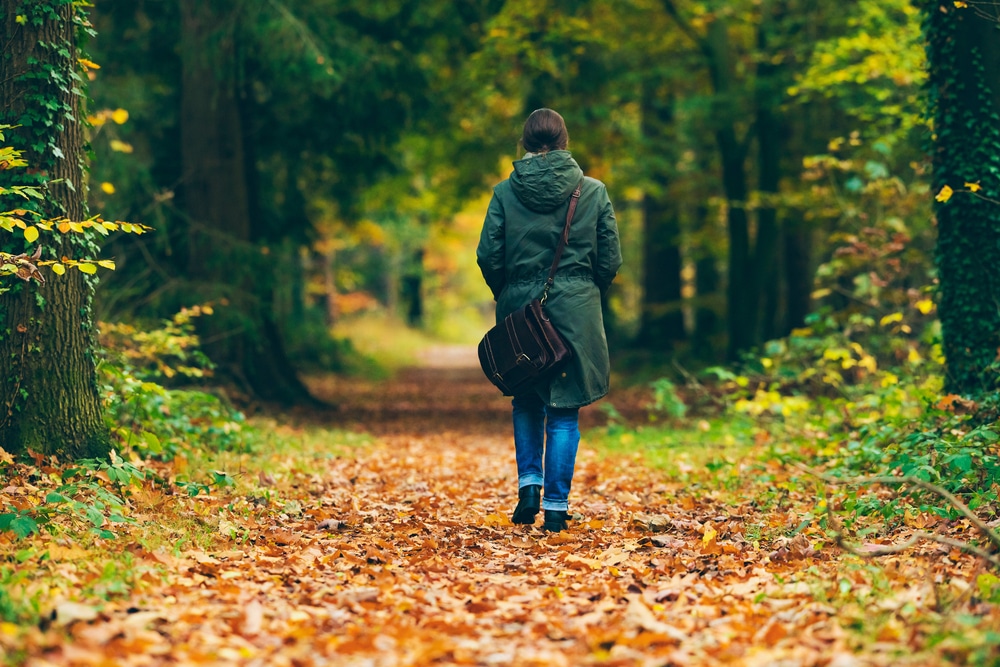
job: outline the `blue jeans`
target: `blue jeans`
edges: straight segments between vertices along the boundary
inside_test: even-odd
[[[519,488],[530,485],[543,486],[542,509],[568,511],[568,500],[580,437],[578,421],[579,408],[555,408],[546,406],[537,395],[516,396],[512,401],[513,425]]]

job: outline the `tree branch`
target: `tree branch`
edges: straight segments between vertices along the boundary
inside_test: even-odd
[[[831,484],[838,485],[860,485],[871,484],[894,485],[911,485],[931,492],[943,498],[986,537],[995,550],[1000,551],[1000,534],[993,530],[965,504],[949,491],[935,484],[913,476],[868,476],[845,478],[834,477],[817,471],[803,465],[795,464],[801,469]],[[827,503],[828,526],[833,531],[837,545],[850,553],[863,557],[874,557],[901,552],[912,547],[921,540],[927,540],[962,550],[980,557],[1000,568],[1000,556],[974,545],[937,534],[919,530],[908,541],[898,544],[863,549],[848,543],[840,532],[834,529],[834,517],[830,503]]]
[[[713,49],[707,39],[696,32],[691,25],[682,18],[673,0],[662,0],[664,8],[668,15],[672,18],[679,28],[699,49],[710,63],[714,60],[715,56]]]

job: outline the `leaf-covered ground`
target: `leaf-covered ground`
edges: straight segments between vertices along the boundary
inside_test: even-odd
[[[370,446],[289,464],[278,460],[257,474],[255,494],[135,498],[138,518],[149,523],[170,504],[214,535],[200,546],[154,548],[125,540],[130,572],[126,594],[74,597],[70,588],[37,628],[0,624],[0,643],[10,661],[34,665],[545,665],[929,665],[970,660],[961,625],[977,646],[997,611],[972,601],[975,561],[931,547],[879,561],[877,565],[844,555],[824,540],[815,526],[795,532],[816,500],[794,489],[766,507],[748,489],[692,489],[645,465],[641,457],[604,454],[583,443],[571,500],[574,519],[563,534],[509,524],[517,490],[507,403],[468,366],[466,354],[441,349],[429,356],[429,367],[406,372],[390,384],[317,378],[312,388],[339,405],[327,414],[292,415],[274,431],[314,438],[316,420],[368,431],[376,437]],[[43,544],[48,559],[23,563],[85,586],[101,576],[89,562],[93,546],[57,539]],[[596,409],[587,410],[585,425],[604,421]]]

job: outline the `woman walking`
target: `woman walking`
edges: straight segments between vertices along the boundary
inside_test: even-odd
[[[520,141],[526,155],[513,163],[513,174],[494,188],[477,251],[478,264],[496,300],[497,322],[541,295],[574,190],[581,185],[581,192],[564,252],[544,308],[558,331],[564,336],[573,354],[567,364],[512,399],[513,427],[520,498],[511,518],[514,524],[533,524],[540,509],[544,510],[544,530],[559,531],[566,528],[568,501],[579,441],[578,409],[599,399],[608,393],[610,367],[600,299],[614,279],[622,262],[616,220],[604,183],[585,176],[567,149],[569,136],[563,117],[551,109],[537,109],[527,118]]]

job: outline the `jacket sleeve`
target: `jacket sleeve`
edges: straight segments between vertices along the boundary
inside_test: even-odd
[[[597,227],[597,260],[594,267],[594,279],[602,294],[607,291],[617,274],[622,262],[618,230],[614,210],[606,189],[602,189],[604,201],[601,206]]]
[[[500,293],[506,284],[505,259],[505,214],[500,200],[494,192],[487,211],[477,251],[477,261],[486,282],[493,294],[495,300],[499,298]]]

